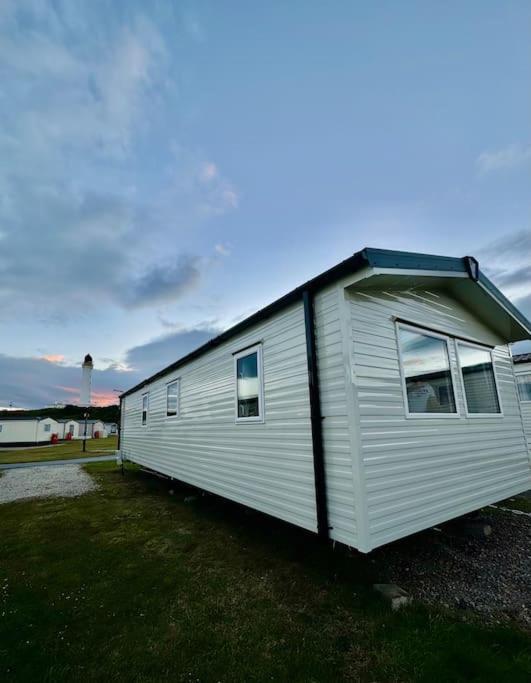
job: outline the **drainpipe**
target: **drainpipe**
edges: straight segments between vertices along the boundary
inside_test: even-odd
[[[324,540],[329,540],[329,528],[326,488],[326,480],[323,441],[321,407],[315,336],[314,303],[313,294],[307,289],[302,292],[305,323],[306,346],[311,424],[315,491],[317,526],[318,536]]]

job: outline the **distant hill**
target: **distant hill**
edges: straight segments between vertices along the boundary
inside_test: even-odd
[[[47,408],[28,410],[12,410],[8,411],[4,410],[0,411],[0,417],[5,416],[13,416],[18,415],[32,417],[50,417],[56,419],[77,419],[82,420],[85,412],[89,413],[90,419],[98,419],[104,422],[119,422],[119,405],[114,405],[103,407],[92,407],[88,408],[72,405],[67,405],[63,408]]]

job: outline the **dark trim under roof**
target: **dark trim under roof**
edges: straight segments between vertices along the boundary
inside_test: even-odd
[[[525,363],[531,363],[531,353],[527,353],[523,354],[518,354],[513,356],[513,362],[514,364]]]
[[[125,397],[188,363],[254,325],[295,302],[301,300],[304,291],[314,292],[345,276],[354,274],[366,267],[447,272],[463,273],[478,281],[499,304],[508,310],[511,315],[517,319],[520,324],[531,332],[531,324],[477,267],[476,272],[472,272],[470,263],[476,261],[470,257],[451,257],[381,249],[365,248],[326,271],[304,283],[267,306],[213,338],[201,346],[121,394],[120,399]]]
[[[48,416],[43,416],[45,417],[40,416],[38,417],[34,416],[8,415],[0,415],[0,421],[40,421],[48,418]],[[53,417],[49,419],[54,419]]]

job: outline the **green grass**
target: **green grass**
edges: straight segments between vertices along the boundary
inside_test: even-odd
[[[34,448],[15,450],[6,450],[0,449],[0,464],[7,464],[55,460],[85,457],[106,454],[110,453],[117,448],[117,436],[110,436],[104,439],[89,439],[86,443],[86,452],[82,452],[82,441],[78,440],[69,441],[65,441],[55,446],[49,446]]]
[[[371,584],[385,578],[385,568],[369,556],[323,546],[314,535],[209,495],[184,503],[193,491],[129,468],[123,479],[112,462],[86,467],[100,481],[101,489],[76,499],[44,499],[3,505],[0,509],[0,680],[7,681],[255,681],[499,681],[530,681],[531,672],[530,637],[515,626],[488,628],[478,620],[464,620],[463,614],[416,606],[395,614],[371,591]]]

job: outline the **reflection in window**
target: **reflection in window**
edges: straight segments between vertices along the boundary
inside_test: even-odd
[[[520,375],[516,377],[520,401],[531,401],[531,373],[527,374]]]
[[[142,397],[142,425],[146,425],[147,423],[148,406],[149,400],[149,395],[145,393]]]
[[[256,418],[260,417],[260,388],[259,365],[258,350],[237,357],[236,362],[237,390],[237,419]]]
[[[179,385],[179,380],[177,380],[167,385],[167,416],[178,416]]]
[[[416,414],[445,413],[456,414],[456,406],[449,361],[447,344],[445,340],[440,338],[401,327],[399,327],[399,337],[402,363],[406,389],[409,413]]]
[[[468,413],[473,414],[497,414],[501,413],[491,354],[489,350],[458,343],[459,362],[462,374]]]

